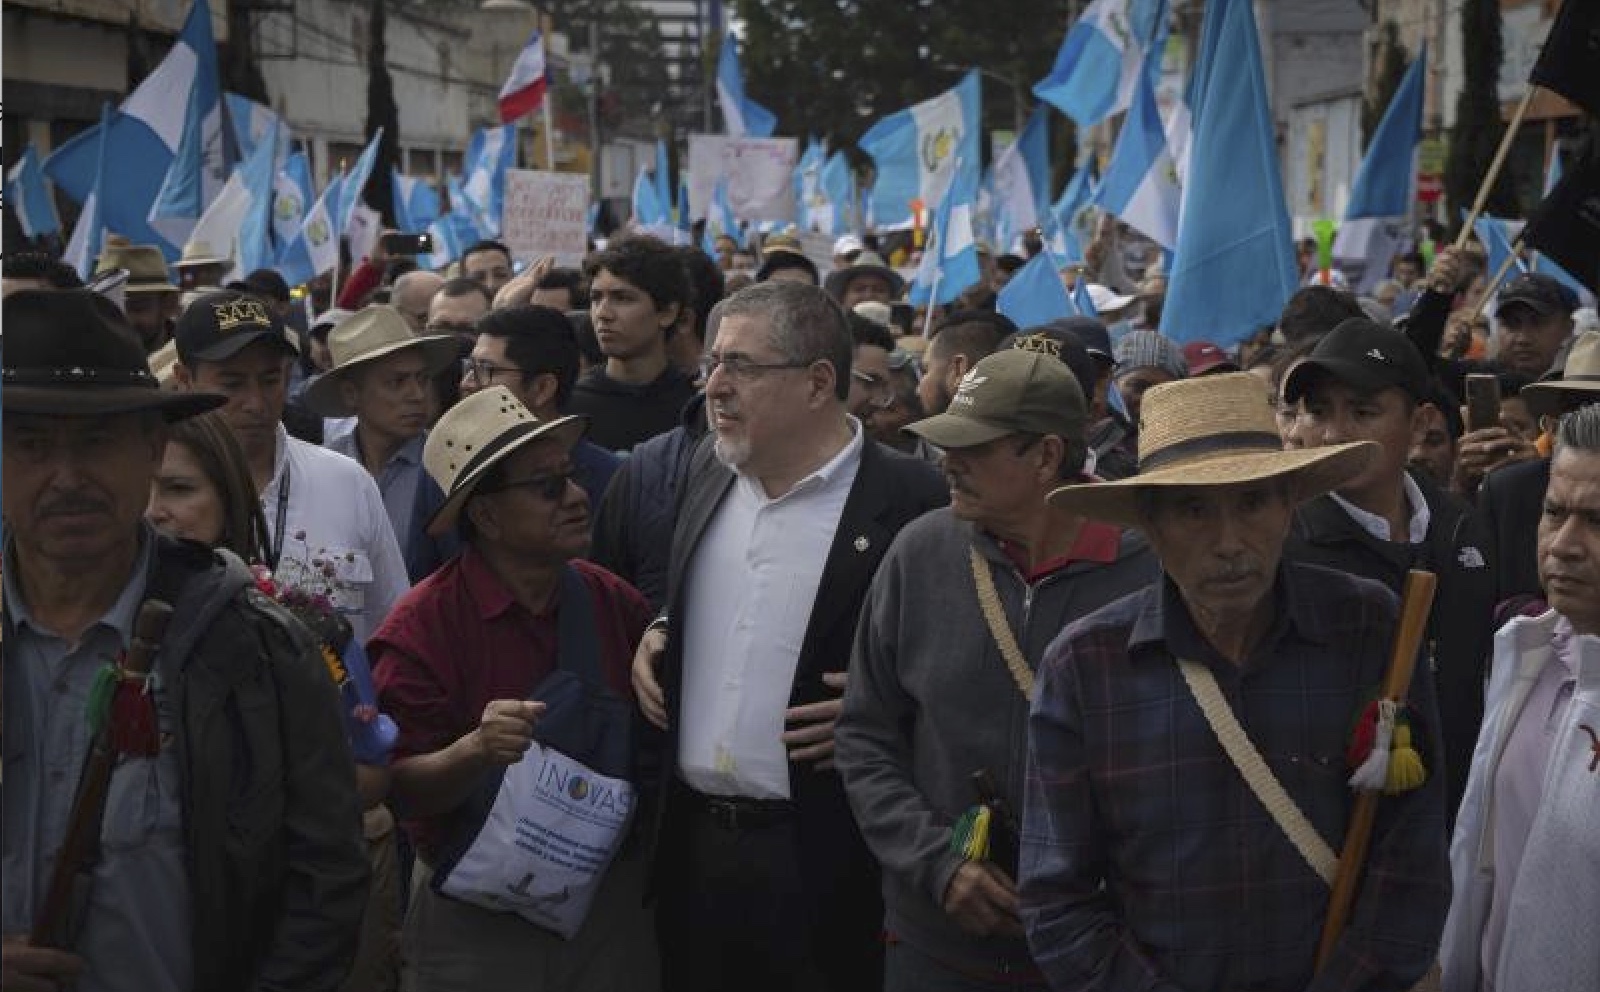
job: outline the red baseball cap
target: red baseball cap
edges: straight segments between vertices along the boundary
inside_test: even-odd
[[[1183,346],[1183,352],[1188,364],[1191,377],[1217,372],[1228,372],[1239,371],[1239,366],[1220,346],[1207,341],[1194,341]]]

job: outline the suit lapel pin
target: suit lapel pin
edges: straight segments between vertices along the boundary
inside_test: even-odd
[[[853,545],[856,551],[862,553],[866,552],[870,548],[870,543],[867,537],[863,536],[858,536],[854,541]]]

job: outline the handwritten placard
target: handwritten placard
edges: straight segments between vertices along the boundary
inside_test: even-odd
[[[508,170],[506,174],[502,218],[502,240],[511,250],[515,261],[528,262],[546,255],[555,255],[559,263],[566,264],[580,261],[587,249],[586,226],[589,198],[589,177],[579,174],[524,170]]]

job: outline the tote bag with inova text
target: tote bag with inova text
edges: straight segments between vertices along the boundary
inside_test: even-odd
[[[635,789],[629,781],[631,706],[610,691],[601,674],[591,595],[582,577],[569,565],[562,579],[559,628],[559,667],[540,682],[529,696],[547,705],[535,728],[535,743],[519,762],[489,776],[459,813],[431,883],[436,892],[492,911],[512,913],[569,939],[580,929],[606,871],[627,836],[635,805]]]

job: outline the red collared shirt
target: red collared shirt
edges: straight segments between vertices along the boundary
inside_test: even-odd
[[[522,699],[558,664],[558,601],[537,615],[520,605],[476,550],[470,547],[404,595],[368,644],[381,709],[395,720],[400,731],[394,754],[396,760],[441,750],[476,728],[487,704],[493,700]],[[631,585],[609,572],[584,560],[573,561],[592,594],[602,669],[613,691],[631,698],[630,668],[633,652],[651,616],[648,604]],[[406,827],[424,857],[432,855],[449,817],[408,820]]]
[[[1073,545],[1066,554],[1043,562],[1030,569],[1026,549],[1003,539],[997,539],[1000,548],[1017,568],[1028,585],[1033,585],[1048,576],[1076,562],[1108,564],[1116,560],[1120,546],[1122,530],[1116,526],[1092,520],[1084,520]]]

